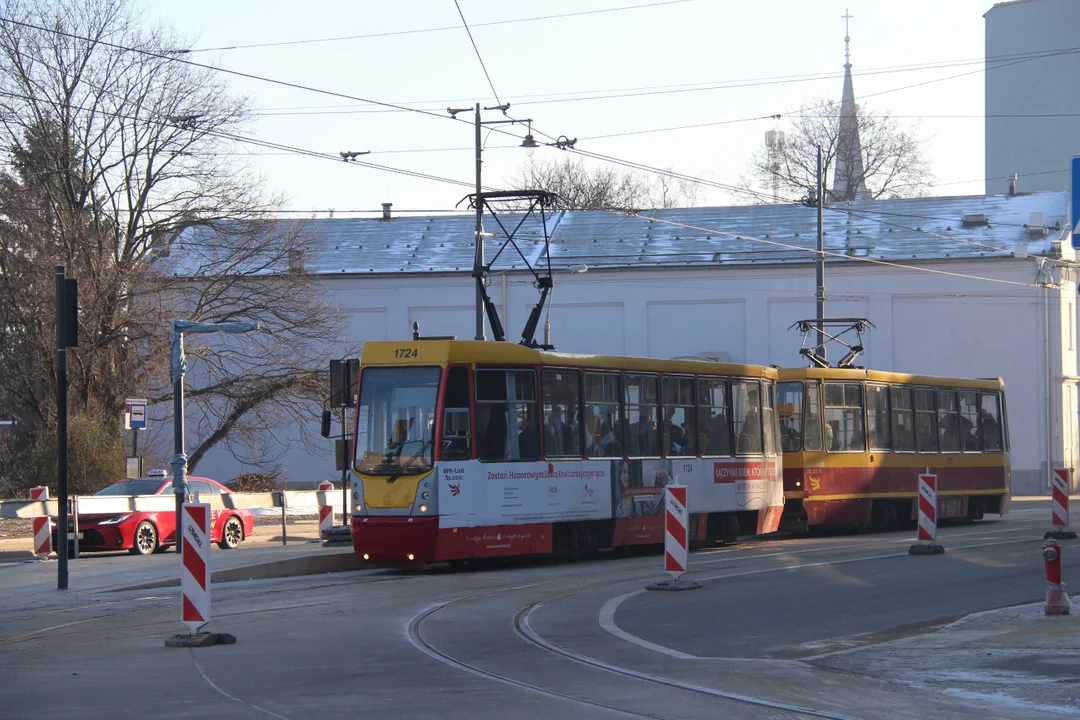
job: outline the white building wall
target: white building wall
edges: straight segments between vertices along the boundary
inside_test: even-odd
[[[827,268],[827,313],[831,317],[868,317],[877,327],[865,335],[864,366],[883,370],[969,377],[1002,377],[1006,382],[1015,492],[1037,492],[1046,488],[1046,319],[1042,289],[1030,286],[1036,273],[1032,260],[1000,259],[935,263],[933,269],[1000,279],[1020,284],[1003,284],[968,278],[852,263]],[[565,352],[666,357],[727,354],[728,361],[799,366],[800,335],[788,326],[814,315],[814,271],[811,265],[780,267],[734,267],[608,271],[558,275],[551,319],[552,343]],[[466,276],[336,277],[326,282],[327,293],[336,294],[351,316],[355,341],[410,338],[412,323],[419,321],[423,335],[453,335],[470,340],[474,334],[473,286]],[[1076,284],[1051,293],[1051,389],[1055,463],[1076,463],[1076,391],[1062,388],[1076,378]],[[290,450],[281,463],[292,485],[337,478],[327,442],[325,452],[310,453],[300,446]],[[515,343],[538,295],[528,275],[508,275],[506,284],[507,338]],[[244,470],[222,450],[213,450],[197,471],[226,481]],[[502,307],[502,280],[496,277],[489,290],[496,303]],[[542,339],[545,319],[541,317],[536,338]],[[844,351],[830,348],[833,361]]]
[[[1044,190],[1069,191],[1069,159],[1080,154],[1080,96],[1074,90],[1075,78],[1080,76],[1080,55],[1074,52],[1053,52],[1076,47],[1076,32],[1080,25],[1080,3],[1075,0],[1021,0],[996,4],[986,13],[985,138],[986,194],[1000,194],[1008,191],[1007,175],[1020,174],[1018,189],[1024,192]],[[1047,54],[1018,62],[1014,56]]]

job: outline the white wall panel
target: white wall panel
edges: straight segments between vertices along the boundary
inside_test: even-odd
[[[646,306],[649,357],[672,358],[682,356],[695,356],[716,351],[727,352],[731,362],[744,362],[746,350],[746,314],[745,301],[738,299],[721,301],[677,302],[649,302]]]
[[[475,338],[475,310],[473,306],[446,306],[442,307],[410,307],[408,313],[408,323],[403,335],[399,329],[393,333],[393,337],[411,338],[414,321],[419,323],[421,336],[455,336],[460,340],[471,340]],[[490,332],[487,333],[490,340]]]
[[[616,355],[625,354],[624,322],[624,309],[621,303],[592,304],[588,303],[556,303],[551,310],[551,333],[552,343],[559,352],[605,355]],[[506,328],[507,339],[515,342],[520,340],[521,333],[534,305],[523,306],[521,313],[517,316],[520,320],[515,326]],[[546,314],[540,316],[535,335],[537,342],[543,342]]]

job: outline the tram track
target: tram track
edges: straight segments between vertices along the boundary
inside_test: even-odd
[[[822,718],[826,720],[862,720],[853,716],[836,714],[713,689],[660,677],[616,666],[566,650],[544,640],[528,626],[528,616],[536,608],[557,599],[624,584],[646,581],[657,574],[652,573],[591,583],[586,586],[551,594],[522,608],[515,613],[511,624],[514,634],[533,647],[594,669],[672,689],[759,708],[789,713],[803,717]],[[586,707],[603,710],[625,717],[662,719],[667,716],[631,710],[608,703],[592,700],[520,680],[511,676],[485,669],[439,648],[425,637],[424,624],[440,612],[454,606],[517,590],[527,589],[566,580],[565,577],[529,584],[497,589],[450,600],[427,608],[412,618],[405,629],[408,641],[421,652],[446,665],[491,681]]]
[[[761,709],[789,714],[794,717],[822,718],[828,720],[860,720],[854,716],[720,690],[619,666],[563,648],[545,639],[531,627],[530,619],[535,611],[546,604],[586,592],[646,581],[659,574],[654,571],[604,580],[547,595],[520,608],[512,615],[511,628],[517,637],[532,647],[588,668],[678,691]],[[455,606],[522,589],[530,586],[511,586],[458,598],[429,607],[411,619],[405,632],[412,646],[439,662],[488,680],[565,701],[630,717],[664,717],[592,700],[520,680],[504,673],[490,670],[437,646],[425,635],[424,626],[441,612]],[[857,541],[838,543],[826,548],[817,547],[760,554],[753,553],[727,558],[714,558],[712,563],[698,562],[703,565],[721,562],[741,562],[828,551],[841,552],[859,550],[866,552],[863,557],[843,558],[832,561],[801,561],[772,568],[757,568],[754,573],[780,571],[840,563],[865,561],[907,554],[881,551],[898,544],[910,544],[910,538],[878,538],[868,544],[865,535]],[[1005,527],[970,529],[948,535],[956,539],[982,535],[981,541],[967,542],[954,548],[960,550],[1022,542],[1026,539],[999,540],[1000,536],[1032,531],[1030,527]],[[743,547],[698,554],[704,556],[733,553],[741,549],[755,549],[774,545],[775,541],[757,543],[751,548]],[[716,572],[722,568],[706,567],[693,574],[706,574],[703,580],[713,580],[728,576]],[[764,661],[779,664],[804,664],[796,659]],[[563,577],[532,584],[533,587],[571,579]]]

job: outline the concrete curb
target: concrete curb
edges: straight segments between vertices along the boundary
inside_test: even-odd
[[[372,568],[360,561],[351,550],[347,552],[319,554],[286,559],[237,568],[219,570],[211,572],[211,583],[222,583],[249,580],[256,580],[354,571]],[[178,576],[140,583],[102,589],[96,592],[114,592],[172,587],[177,587],[181,584]]]

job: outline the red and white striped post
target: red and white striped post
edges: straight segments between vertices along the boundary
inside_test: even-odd
[[[1052,529],[1044,535],[1044,539],[1076,539],[1078,535],[1075,531],[1068,529],[1069,521],[1069,499],[1071,488],[1071,469],[1065,468],[1054,469],[1051,478],[1051,495]]]
[[[647,586],[648,590],[681,590],[702,587],[698,583],[681,579],[688,569],[690,535],[689,530],[690,519],[688,508],[687,487],[680,485],[668,485],[665,489],[664,514],[665,538],[665,569],[673,578],[669,581],[663,581]]]
[[[937,496],[937,476],[930,473],[927,467],[927,473],[919,475],[919,485],[918,508],[919,513],[917,542],[909,548],[909,554],[927,555],[944,553],[944,547],[936,541],[938,507]]]
[[[326,481],[322,481],[318,487],[318,491],[324,493],[324,497],[326,504],[321,504],[319,508],[319,527],[320,537],[325,538],[334,525],[334,515],[332,501],[330,501],[328,493],[333,490],[333,483]]]
[[[211,614],[210,593],[210,538],[209,534],[210,512],[210,505],[205,503],[185,503],[182,507],[182,520],[181,527],[184,540],[182,555],[181,591],[182,597],[182,620],[189,628],[192,635],[197,634],[200,629],[210,621]]]
[[[34,550],[34,554],[43,559],[52,553],[51,533],[51,520],[46,510],[45,516],[33,517]],[[30,500],[49,501],[49,491],[47,486],[30,487]]]
[[[202,633],[198,632],[211,620],[211,608],[210,591],[211,587],[210,548],[211,506],[207,503],[183,503],[179,530],[183,539],[181,570],[181,620],[190,630],[189,634],[175,635],[166,641],[166,646],[177,647],[200,647],[208,645],[236,643],[235,637],[221,633]]]

